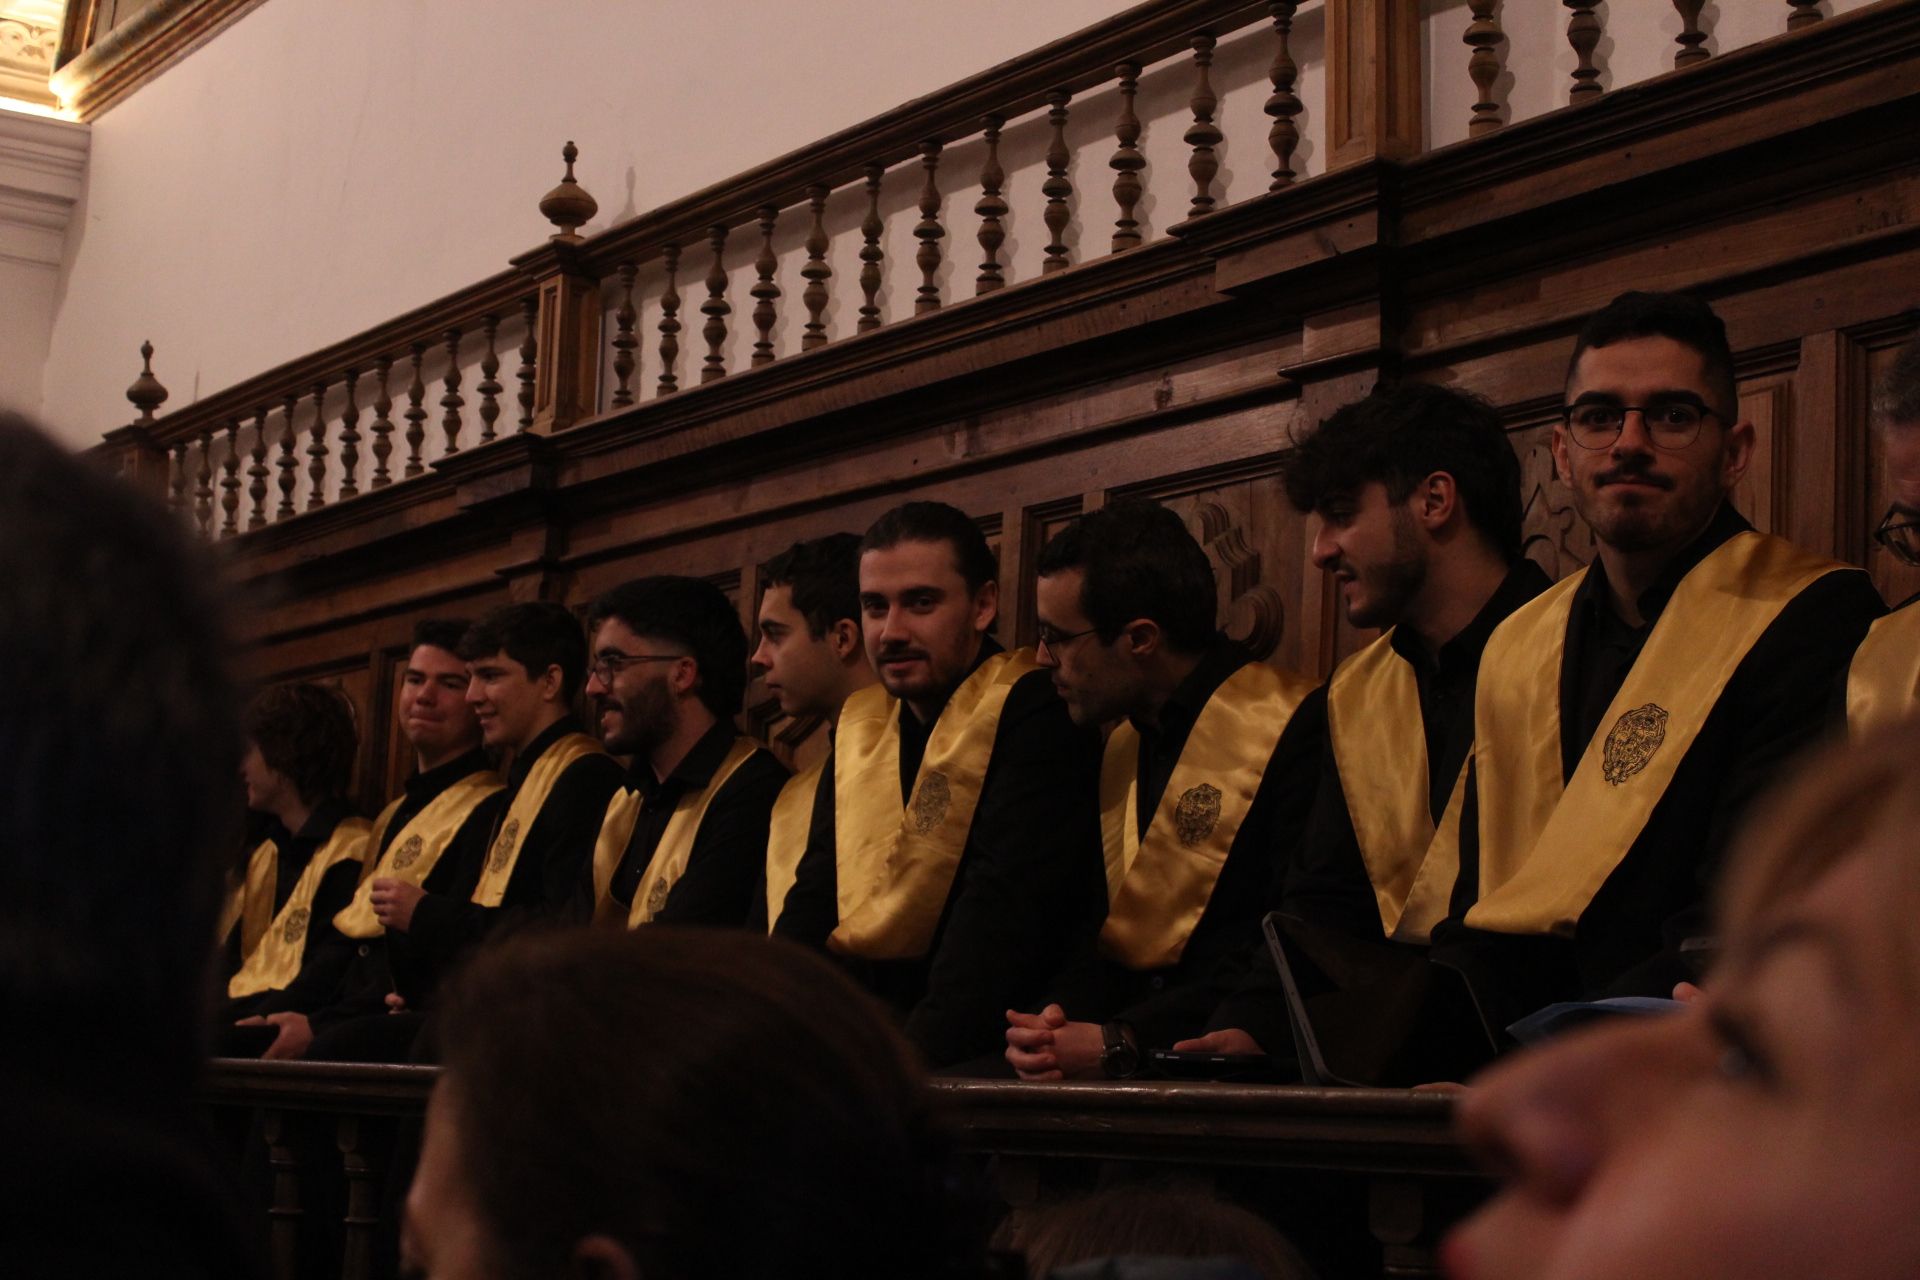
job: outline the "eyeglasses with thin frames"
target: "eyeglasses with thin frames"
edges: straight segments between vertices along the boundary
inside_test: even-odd
[[[1705,418],[1722,416],[1692,399],[1656,399],[1646,405],[1623,405],[1600,402],[1586,402],[1562,406],[1562,413],[1569,435],[1575,444],[1592,451],[1611,447],[1621,435],[1628,412],[1639,412],[1650,441],[1656,449],[1678,451],[1692,444]]]
[[[653,662],[671,662],[680,660],[689,655],[629,655],[617,652],[606,652],[596,656],[588,665],[588,674],[608,686],[618,674],[629,665]]]
[[[1081,638],[1095,632],[1098,628],[1092,627],[1076,632],[1063,632],[1043,622],[1037,629],[1038,648],[1043,648],[1055,658],[1062,656],[1065,648]]]
[[[1898,561],[1909,566],[1920,566],[1920,518],[1896,505],[1889,509],[1874,532],[1874,540]]]

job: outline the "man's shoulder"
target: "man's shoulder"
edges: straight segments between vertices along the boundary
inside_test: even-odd
[[[715,797],[715,802],[763,802],[769,806],[793,775],[772,751],[762,747],[753,751],[726,780]]]
[[[590,751],[569,762],[555,780],[546,808],[556,802],[573,803],[585,797],[598,796],[603,804],[620,787],[626,773],[614,757],[602,751]]]

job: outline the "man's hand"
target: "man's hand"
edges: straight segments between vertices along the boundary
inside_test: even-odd
[[[407,1012],[408,1007],[405,998],[397,992],[390,992],[383,998],[388,1014],[397,1014]]]
[[[264,1060],[289,1060],[303,1057],[314,1039],[308,1016],[295,1012],[279,1012],[267,1015],[264,1019],[247,1019],[240,1025],[265,1023],[279,1027],[278,1035],[262,1056]]]
[[[416,906],[425,895],[425,891],[418,886],[392,877],[376,877],[372,883],[371,902],[376,917],[385,929],[405,932],[409,930]]]
[[[1104,1042],[1100,1025],[1087,1022],[1070,1022],[1059,1004],[1050,1004],[1038,1014],[1025,1014],[1009,1009],[1006,1014],[1008,1021],[1006,1059],[1023,1081],[1046,1081],[1097,1076]]]
[[[1234,1027],[1208,1033],[1199,1037],[1179,1041],[1173,1045],[1174,1052],[1198,1052],[1222,1054],[1243,1054],[1262,1055],[1266,1052],[1248,1032]]]

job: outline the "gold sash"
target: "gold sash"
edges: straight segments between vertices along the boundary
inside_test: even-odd
[[[342,861],[364,862],[371,825],[363,818],[342,819],[327,840],[315,851],[263,938],[228,984],[229,998],[241,998],[284,988],[296,978],[302,966],[314,899],[328,871]]]
[[[1738,665],[1785,606],[1816,580],[1846,567],[1805,552],[1780,539],[1750,531],[1737,534],[1705,557],[1680,583],[1569,779],[1562,778],[1559,711],[1560,675],[1572,602],[1583,574],[1564,580],[1518,610],[1494,632],[1485,651],[1476,702],[1476,769],[1480,816],[1480,898],[1465,917],[1468,925],[1500,933],[1570,935],[1586,907],[1635,842]]]
[[[1411,665],[1391,646],[1391,631],[1338,666],[1328,688],[1329,736],[1342,789],[1387,938],[1403,942],[1426,944],[1433,926],[1446,916],[1458,869],[1460,824],[1466,771],[1464,763],[1437,828],[1430,809],[1430,767],[1416,677]]]
[[[1920,608],[1909,604],[1875,621],[1859,646],[1849,667],[1846,690],[1846,713],[1850,733],[1858,737],[1871,729],[1912,716],[1920,707]]]
[[[593,867],[596,924],[614,923],[624,911],[628,929],[650,922],[665,904],[673,886],[686,869],[701,821],[712,801],[732,775],[759,749],[750,738],[736,737],[705,788],[683,795],[676,805],[628,907],[623,908],[610,894],[611,883],[633,835],[644,797],[638,789],[621,788],[610,801],[594,848]]]
[[[499,907],[519,856],[522,838],[537,818],[558,778],[577,760],[605,752],[599,740],[581,732],[563,736],[549,745],[534,763],[510,805],[490,849],[487,863],[469,899],[476,905],[491,908]]]
[[[878,685],[854,693],[843,706],[835,746],[836,861],[840,920],[828,941],[832,951],[873,959],[910,959],[925,955],[943,910],[967,840],[1006,697],[1015,683],[1036,667],[1031,650],[990,655],[955,691],[934,726],[907,805],[899,799],[899,702]]]
[[[766,864],[767,925],[770,932],[777,921],[787,895],[796,879],[798,866],[807,844],[815,802],[826,759],[820,761],[789,779],[783,787],[772,810]]]
[[[277,845],[271,838],[262,842],[251,854],[242,881],[230,888],[223,910],[219,934],[223,946],[237,923],[240,927],[240,953],[242,960],[251,955],[270,925],[273,912],[273,901],[277,884]]]
[[[1101,788],[1102,831],[1111,906],[1099,940],[1107,956],[1134,970],[1158,969],[1177,963],[1206,906],[1284,730],[1315,682],[1250,661],[1216,688],[1193,725],[1143,838],[1137,821],[1139,734],[1124,721],[1109,737],[1103,757]]]
[[[384,875],[417,886],[422,885],[445,851],[481,802],[503,789],[499,777],[490,770],[479,770],[445,788],[396,833],[390,847],[379,853],[377,865],[370,858],[352,902],[334,916],[333,926],[346,936],[361,939],[377,937],[384,932],[372,908],[372,881]],[[387,829],[402,801],[394,800],[376,819],[367,845],[370,852],[381,851]]]

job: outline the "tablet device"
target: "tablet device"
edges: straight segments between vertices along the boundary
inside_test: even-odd
[[[1151,1074],[1169,1079],[1182,1080],[1229,1080],[1268,1074],[1271,1070],[1271,1060],[1264,1054],[1222,1053],[1198,1051],[1153,1050],[1149,1055]]]

